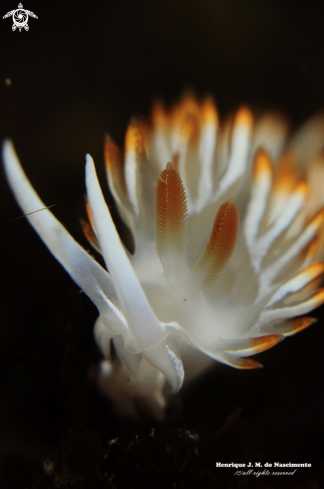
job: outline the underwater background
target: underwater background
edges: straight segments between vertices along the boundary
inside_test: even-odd
[[[218,364],[189,388],[180,392],[168,410],[166,422],[161,424],[147,418],[137,421],[117,416],[111,403],[98,392],[91,380],[100,357],[91,332],[98,312],[51,255],[25,219],[7,221],[21,215],[2,174],[0,178],[1,282],[0,306],[0,489],[79,488],[202,488],[283,487],[321,489],[324,485],[324,416],[323,365],[324,323],[323,306],[313,313],[319,320],[317,324],[256,357],[266,367],[253,371],[239,371]],[[12,18],[0,20],[0,139],[11,137],[26,173],[46,205],[56,204],[52,211],[77,240],[88,250],[88,245],[82,233],[79,218],[85,218],[84,197],[84,157],[87,152],[93,156],[105,196],[110,206],[114,205],[105,180],[103,153],[104,134],[109,133],[122,148],[125,131],[131,116],[149,117],[151,104],[158,97],[170,104],[178,99],[186,89],[192,89],[198,97],[213,94],[222,119],[243,103],[257,111],[268,108],[283,112],[290,119],[292,131],[314,113],[324,109],[323,5],[319,2],[287,2],[276,0],[156,0],[75,2],[26,0],[23,7],[35,13],[39,19],[29,18],[29,31],[12,31]],[[267,477],[234,476],[235,468],[215,468],[216,463],[276,462],[311,463],[312,468],[299,468],[293,476]],[[0,16],[17,7],[14,0],[2,0]]]

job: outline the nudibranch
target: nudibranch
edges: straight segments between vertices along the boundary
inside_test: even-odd
[[[324,205],[324,117],[318,115],[292,137],[288,137],[286,120],[276,113],[265,113],[254,120],[252,112],[244,106],[221,125],[214,102],[208,97],[200,103],[189,94],[169,111],[160,102],[154,106],[150,122],[132,119],[126,133],[124,158],[111,137],[106,138],[104,152],[109,187],[121,218],[132,233],[134,248],[132,254],[121,240],[101,191],[92,157],[86,156],[87,221],[81,224],[90,243],[102,254],[107,270],[79,245],[48,209],[27,218],[52,253],[98,308],[99,315],[94,328],[95,339],[104,357],[97,380],[103,391],[125,411],[134,415],[139,405],[158,418],[163,416],[167,391],[178,392],[182,385],[200,374],[215,361],[240,369],[254,369],[262,365],[250,356],[275,346],[285,337],[300,331],[313,323],[316,319],[305,315],[324,302],[324,288],[320,287],[324,271],[323,253]],[[11,142],[6,141],[3,148],[4,167],[9,184],[24,214],[45,207],[26,177]]]

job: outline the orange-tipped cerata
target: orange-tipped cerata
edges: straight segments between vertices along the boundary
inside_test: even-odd
[[[260,337],[250,338],[245,345],[239,348],[234,348],[226,350],[226,353],[231,353],[236,355],[240,357],[247,357],[248,355],[252,355],[268,350],[276,345],[284,339],[284,335],[280,334],[268,334]]]
[[[170,121],[170,118],[165,109],[164,105],[159,101],[157,101],[153,106],[150,117],[150,119],[153,123],[157,124],[157,129],[159,130],[162,128],[167,129],[169,125]]]
[[[237,112],[235,116],[234,125],[235,128],[239,126],[243,126],[244,127],[250,131],[252,129],[253,125],[253,117],[251,112],[248,108],[243,106]]]
[[[214,280],[218,277],[223,270],[230,259],[234,250],[237,238],[239,226],[239,213],[232,197],[220,206],[215,219],[211,235],[200,257],[194,266],[195,270],[204,269],[205,273],[201,288],[205,288],[212,284]]]
[[[253,369],[262,368],[263,366],[261,363],[256,360],[249,357],[245,358],[238,357],[234,357],[230,355],[224,353],[223,358],[223,362],[233,367],[238,369],[249,370]]]
[[[295,318],[286,321],[285,326],[285,328],[282,328],[281,334],[285,336],[290,336],[300,332],[301,331],[305,329],[311,325],[317,322],[317,318],[304,316],[303,317]]]
[[[291,193],[298,180],[302,178],[303,176],[300,170],[296,166],[293,155],[288,152],[284,152],[281,156],[276,167],[275,175],[274,180],[272,191],[275,195],[278,193],[282,193],[287,195]]]
[[[265,151],[261,150],[259,150],[256,154],[254,159],[253,172],[253,179],[257,181],[265,177],[268,178],[272,178],[273,169],[271,160],[269,156]]]
[[[318,233],[303,249],[301,252],[301,256],[305,259],[304,260],[308,262],[314,259],[315,259],[316,256],[318,252],[320,244],[320,239],[318,235]]]
[[[273,347],[279,343],[283,340],[283,336],[282,335],[270,334],[271,335],[267,335],[254,338],[251,338],[251,344],[250,349],[251,347],[251,353],[248,354],[256,354],[267,350]]]
[[[86,221],[82,219],[81,220],[81,224],[82,230],[86,238],[93,248],[97,250],[100,254],[101,252],[97,237],[91,225]]]
[[[173,163],[168,163],[166,169],[161,172],[160,177],[157,183],[156,194],[156,248],[159,255],[165,242],[170,240],[181,256],[183,254],[185,239],[185,231],[187,212],[186,196],[184,187],[179,174],[173,167]]]
[[[125,140],[125,148],[126,154],[131,151],[133,151],[139,156],[145,153],[144,144],[143,134],[141,125],[140,125],[136,119],[132,120],[127,129]]]
[[[218,116],[216,108],[214,103],[212,99],[207,99],[202,103],[201,108],[201,109],[203,124],[213,123],[216,126],[218,123]]]
[[[124,174],[122,157],[120,151],[118,147],[111,137],[107,136],[105,141],[104,148],[104,154],[106,169],[108,174],[108,178],[113,180],[119,191],[126,194],[126,187]]]
[[[95,235],[96,232],[93,217],[90,207],[87,197],[85,197],[85,204],[87,216],[91,227]]]

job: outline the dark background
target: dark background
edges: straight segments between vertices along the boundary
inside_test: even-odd
[[[108,400],[102,398],[88,378],[89,369],[101,358],[91,337],[97,310],[74,284],[24,219],[2,223],[21,214],[2,175],[0,179],[1,280],[0,356],[0,487],[6,489],[57,487],[139,488],[244,487],[294,487],[318,489],[324,487],[323,309],[316,310],[319,323],[257,358],[266,366],[261,370],[244,373],[220,365],[176,399],[162,425],[145,418],[139,423],[116,417]],[[190,86],[200,96],[212,92],[222,117],[244,102],[255,108],[270,107],[287,113],[294,127],[324,106],[323,8],[320,2],[287,2],[275,0],[198,0],[64,2],[24,0],[24,7],[39,16],[29,20],[29,32],[11,32],[12,18],[0,20],[0,139],[12,138],[27,174],[46,205],[55,204],[54,213],[78,241],[88,248],[80,230],[79,217],[84,217],[84,155],[88,152],[94,157],[106,198],[110,200],[103,170],[103,136],[108,131],[122,147],[126,127],[132,113],[148,115],[152,101],[158,96],[171,104]],[[251,478],[247,476],[234,477],[235,469],[215,469],[216,462],[309,462],[313,467],[299,469],[294,476]],[[18,0],[1,1],[1,16],[17,7]]]

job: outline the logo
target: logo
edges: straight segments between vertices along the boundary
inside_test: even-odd
[[[13,21],[12,30],[14,31],[18,28],[20,32],[23,27],[27,32],[29,30],[28,21],[29,16],[38,19],[38,17],[32,12],[28,10],[22,9],[23,5],[19,2],[18,9],[10,11],[3,16],[3,19],[7,18],[11,16],[12,16]]]

